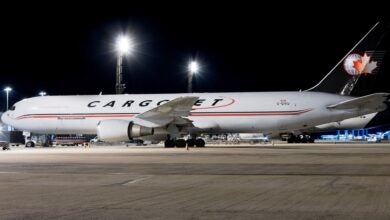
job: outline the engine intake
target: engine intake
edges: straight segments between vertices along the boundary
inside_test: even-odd
[[[97,133],[99,140],[109,142],[114,142],[127,141],[133,138],[145,136],[154,134],[154,129],[149,127],[142,126],[135,123],[131,121],[119,120],[112,119],[114,120],[108,120],[100,121],[97,127]]]

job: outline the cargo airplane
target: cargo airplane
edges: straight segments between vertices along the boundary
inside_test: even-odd
[[[34,133],[53,134],[96,134],[100,140],[110,142],[128,141],[135,138],[150,140],[165,140],[165,147],[205,146],[204,140],[196,137],[201,133],[253,133],[276,134],[296,130],[301,130],[319,125],[342,120],[385,110],[388,93],[375,93],[360,97],[345,96],[360,76],[368,77],[378,69],[379,62],[378,57],[383,53],[370,46],[369,42],[379,42],[384,33],[379,31],[378,22],[317,85],[307,91],[267,92],[210,93],[152,94],[142,94],[58,96],[42,96],[25,99],[18,102],[2,115],[2,121],[17,129]],[[183,135],[191,135],[187,140],[182,139]],[[33,142],[26,142],[26,146],[33,145]]]

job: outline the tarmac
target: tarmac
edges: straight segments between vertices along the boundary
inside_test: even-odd
[[[231,145],[196,148],[166,149],[159,146],[132,147],[120,146],[36,148],[13,147],[8,151],[0,151],[0,219],[390,219],[390,144],[261,144],[257,145]]]

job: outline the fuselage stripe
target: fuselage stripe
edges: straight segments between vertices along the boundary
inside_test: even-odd
[[[23,115],[16,118],[18,120],[24,119],[39,118],[43,118],[72,119],[96,118],[129,118],[134,117],[140,113],[122,114],[124,113],[85,113],[83,114],[33,114]],[[310,111],[314,109],[304,109],[306,110],[290,111],[273,111],[251,112],[196,112],[190,113],[189,117],[206,116],[278,116],[299,115]]]

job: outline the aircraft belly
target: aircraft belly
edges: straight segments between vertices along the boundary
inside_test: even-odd
[[[36,119],[25,119],[19,122],[15,127],[17,129],[31,132],[35,133],[50,134],[76,134],[80,133],[87,134],[96,134],[96,129],[98,121],[97,119],[89,120],[76,119],[72,120],[65,120],[56,118],[42,119]]]
[[[216,124],[217,124],[220,131],[221,132],[240,132],[244,133],[249,132],[262,132],[271,131],[277,129],[277,124],[274,118],[269,118],[262,116],[249,116],[245,117],[221,117],[217,119],[214,120]]]

